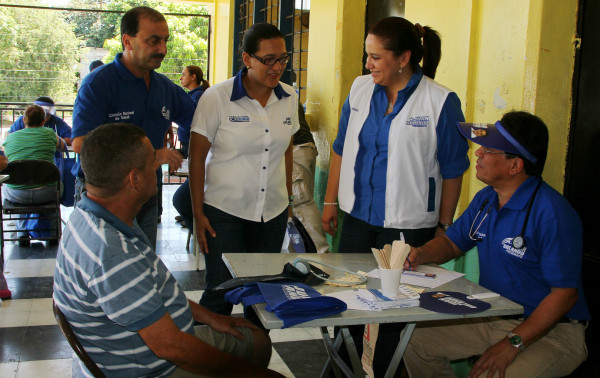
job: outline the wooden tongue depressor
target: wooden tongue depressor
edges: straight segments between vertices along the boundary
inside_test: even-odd
[[[390,263],[390,269],[402,269],[404,262],[408,256],[410,252],[410,246],[402,241],[397,240],[392,243],[392,255]]]
[[[392,247],[390,244],[385,244],[383,250],[384,253],[383,253],[385,261],[385,269],[390,269],[391,265]]]
[[[384,262],[383,253],[381,250],[374,248],[372,248],[372,252],[376,260],[379,267],[384,268],[385,266]]]

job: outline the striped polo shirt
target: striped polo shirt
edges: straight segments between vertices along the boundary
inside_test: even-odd
[[[175,365],[159,358],[149,349],[137,332],[157,321],[168,312],[180,330],[193,334],[193,320],[190,307],[183,291],[170,272],[149,245],[149,241],[135,222],[133,228],[127,225],[99,204],[89,199],[84,193],[69,219],[59,247],[54,276],[54,299],[70,324],[85,350],[107,376],[137,377],[142,376],[166,376],[173,372]],[[85,375],[90,375],[81,363],[79,367]]]

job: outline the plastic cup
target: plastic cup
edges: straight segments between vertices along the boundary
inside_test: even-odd
[[[382,294],[388,298],[393,299],[397,297],[399,292],[400,280],[401,282],[402,269],[387,269],[379,268],[380,274]]]

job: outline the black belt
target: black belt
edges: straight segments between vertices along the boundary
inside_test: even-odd
[[[558,321],[558,323],[581,323],[584,322],[576,319],[572,319],[565,316]],[[502,317],[503,319],[512,320],[525,320],[524,316],[518,315],[512,315],[508,316],[504,316]]]

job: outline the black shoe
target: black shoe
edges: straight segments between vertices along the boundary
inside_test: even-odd
[[[178,215],[176,216],[175,217],[175,221],[178,223],[183,221],[183,217],[179,215]]]
[[[23,237],[25,238],[20,238],[18,242],[19,247],[27,248],[30,247],[30,241],[29,237]]]

